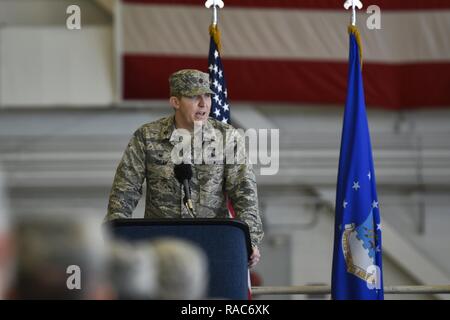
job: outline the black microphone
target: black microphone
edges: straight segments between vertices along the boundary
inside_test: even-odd
[[[185,195],[183,200],[189,212],[193,215],[193,205],[192,203],[190,189],[189,184],[190,180],[192,177],[192,168],[190,164],[186,164],[182,163],[181,164],[175,165],[174,170],[175,176],[178,181],[183,185]]]

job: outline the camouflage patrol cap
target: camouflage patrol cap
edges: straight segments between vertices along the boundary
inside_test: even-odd
[[[170,89],[170,96],[185,96],[189,97],[208,93],[211,94],[215,94],[210,88],[209,74],[193,69],[184,69],[178,71],[174,73],[169,77]]]

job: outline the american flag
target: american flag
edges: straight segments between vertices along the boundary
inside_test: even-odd
[[[231,115],[228,100],[228,96],[226,83],[223,66],[221,60],[219,49],[213,34],[214,31],[219,33],[217,26],[210,26],[210,46],[208,60],[208,67],[210,78],[211,90],[215,92],[212,98],[210,117],[215,119],[224,123],[230,123],[230,119]],[[230,217],[235,219],[236,215],[231,200],[227,195],[227,205]]]
[[[228,100],[228,95],[223,66],[217,44],[212,34],[210,35],[210,46],[208,60],[208,67],[210,78],[211,90],[215,92],[212,100],[210,116],[215,119],[226,123],[230,123],[230,117],[231,115]],[[231,200],[226,193],[227,207],[231,218],[235,218],[236,214],[233,207]],[[248,269],[248,299],[251,300],[252,296],[250,269]]]
[[[215,119],[221,121],[225,123],[230,123],[230,111],[228,101],[228,96],[226,83],[224,73],[223,66],[221,61],[220,52],[212,35],[210,38],[210,46],[208,60],[208,67],[210,78],[211,90],[215,92],[212,98],[212,103],[211,107],[210,116]]]

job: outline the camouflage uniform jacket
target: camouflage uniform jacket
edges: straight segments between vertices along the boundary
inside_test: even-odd
[[[174,175],[174,165],[171,159],[171,153],[177,138],[174,129],[174,115],[142,126],[135,132],[128,145],[117,169],[110,195],[106,220],[121,218],[130,218],[142,194],[142,186],[145,179],[147,183],[145,214],[145,218],[175,218],[190,217],[182,202],[184,195],[181,184],[177,181]],[[232,201],[237,218],[249,226],[252,245],[256,245],[260,243],[263,237],[262,223],[259,214],[256,182],[254,173],[250,164],[192,164],[193,176],[190,183],[195,215],[199,218],[225,218],[229,216],[224,193],[224,189]],[[203,128],[203,140],[214,139],[215,135],[214,130],[220,130],[223,136],[238,133],[231,126],[209,118]]]

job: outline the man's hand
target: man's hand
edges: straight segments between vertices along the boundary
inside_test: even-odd
[[[253,268],[259,261],[261,256],[259,250],[257,246],[253,246],[252,249],[253,247],[252,255],[251,253],[249,264],[249,268]]]

